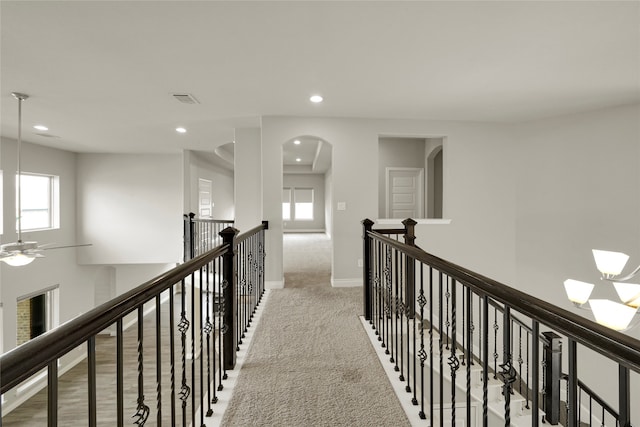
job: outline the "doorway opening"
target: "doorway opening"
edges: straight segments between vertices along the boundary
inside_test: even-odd
[[[304,135],[300,135],[283,143],[282,148],[283,175],[282,202],[283,238],[284,255],[286,259],[290,254],[286,249],[294,241],[304,246],[305,242],[312,246],[324,239],[328,245],[332,245],[333,218],[332,145],[319,137]],[[286,285],[286,271],[288,260],[284,260],[285,273],[285,287]],[[332,261],[330,271],[332,271]]]
[[[444,196],[444,137],[417,138],[399,137],[379,137],[379,172],[378,176],[379,200],[378,218],[406,219],[443,218]]]

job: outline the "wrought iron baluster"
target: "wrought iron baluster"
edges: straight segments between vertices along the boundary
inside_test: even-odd
[[[520,324],[518,330],[519,330],[518,334],[519,344],[518,357],[517,361],[519,366],[518,370],[518,374],[520,378],[518,387],[519,393],[520,394],[522,394],[522,386],[523,382],[522,377],[522,367],[523,363],[522,352],[522,327]]]
[[[218,391],[224,390],[222,381],[227,379],[228,377],[226,370],[227,368],[226,363],[223,363],[223,356],[226,351],[226,341],[224,341],[224,336],[230,329],[225,323],[227,307],[228,302],[225,293],[225,289],[231,285],[222,275],[218,282],[218,286],[220,298],[220,313],[218,325],[218,332],[219,350],[218,354],[219,368],[218,367],[219,375],[219,382]],[[221,260],[219,271],[224,275],[224,268]]]
[[[446,308],[446,320],[445,324],[446,330],[445,329],[446,345],[445,349],[450,350],[450,327],[451,325],[449,315],[449,309],[450,295],[451,297],[449,286],[449,281],[450,279],[448,275],[446,278],[446,291],[445,295],[446,301],[445,310]]]
[[[418,375],[417,366],[417,359],[421,359],[420,370],[422,397],[424,395],[424,364],[422,359],[422,355],[426,356],[424,349],[424,306],[426,302],[424,295],[424,266],[419,262],[420,272],[420,289],[416,301],[420,309],[420,324],[419,328],[420,338],[420,350],[417,349],[417,341],[416,320],[414,315],[413,328],[413,352],[414,356],[413,360],[414,364],[413,393],[412,404],[416,406],[418,405],[417,394],[417,379]],[[424,407],[422,407],[420,412],[424,415]]]
[[[392,322],[392,294],[392,275],[393,271],[392,260],[392,253],[390,247],[385,247],[386,251],[386,257],[387,275],[386,279],[385,306],[385,335],[383,344],[386,343],[385,354],[388,355],[390,354],[389,347],[391,343],[389,339],[391,333],[390,326],[389,322]]]
[[[394,369],[395,373],[399,371],[397,360],[398,338],[398,329],[399,301],[398,294],[399,282],[398,273],[400,269],[398,266],[398,251],[393,248],[394,260],[394,279],[392,283],[393,293],[393,299],[391,300],[392,308],[392,315],[391,319],[393,339],[390,343],[391,344],[391,356],[390,361],[395,364]]]
[[[488,427],[488,389],[489,353],[489,298],[486,294],[482,299],[481,319],[482,317],[481,326],[481,331],[485,332],[480,334],[480,340],[482,343],[481,360],[482,358],[482,376],[483,398],[483,427]]]
[[[91,427],[95,427],[97,424],[97,419],[96,415],[97,411],[96,386],[96,341],[95,336],[91,336],[87,342],[88,380],[88,425]]]
[[[242,330],[243,326],[243,311],[242,307],[243,281],[242,272],[243,264],[243,245],[239,245],[237,248],[237,255],[235,260],[236,264],[236,293],[237,291],[236,304],[237,305],[235,322],[236,326],[236,335],[237,339],[235,351],[239,351],[242,343],[243,334]]]
[[[463,292],[461,300],[462,304],[462,308],[461,312],[462,316],[462,331],[461,343],[462,345],[460,349],[461,353],[460,354],[459,359],[461,359],[461,365],[465,367],[466,363],[465,357],[466,355],[464,346],[466,342],[465,338],[466,328],[463,326],[467,324],[465,323],[466,307],[466,293]],[[455,341],[457,338],[454,334],[452,338]]]
[[[204,306],[203,297],[205,287],[204,286],[204,275],[208,276],[206,266],[201,267],[199,271],[199,282],[198,315],[194,315],[193,321],[195,330],[195,319],[198,318],[199,342],[199,378],[200,398],[200,402],[203,402],[204,394],[204,330],[206,326],[203,323],[203,310]],[[205,413],[203,407],[200,411],[200,423],[201,427],[205,427],[204,418]],[[193,398],[193,407],[192,411],[195,415],[196,409],[201,405],[196,405],[195,398],[195,392]],[[207,241],[210,245],[211,240],[207,234]],[[194,354],[192,359],[196,360],[196,355]],[[192,381],[195,381],[195,375]]]
[[[505,306],[503,316],[503,363],[500,365],[502,380],[504,384],[502,393],[505,400],[504,406],[505,418],[505,427],[510,426],[511,420],[511,412],[510,407],[513,384],[516,379],[516,374],[512,359],[512,332],[511,327],[512,323],[510,307]]]
[[[194,273],[191,276],[191,320],[192,324],[191,331],[191,391],[192,389],[191,398],[192,408],[191,412],[192,418],[192,426],[196,426],[196,395],[197,391],[196,382],[196,329],[197,325],[196,320],[196,308],[195,304],[196,296],[196,286]],[[200,280],[203,272],[199,271]]]
[[[452,306],[451,311],[451,346],[450,357],[448,358],[448,362],[451,372],[451,412],[452,426],[456,426],[456,373],[460,366],[460,363],[456,354],[457,350],[456,330],[457,326],[456,321],[457,314],[456,285],[456,279],[451,279],[451,302]]]
[[[439,273],[439,317],[438,315],[439,321],[439,372],[444,372],[444,354],[443,341],[444,339],[443,322],[443,274],[440,270]],[[440,426],[444,426],[444,408],[442,403],[444,402],[444,390],[443,375],[439,375],[439,396],[440,400],[439,411]]]
[[[135,413],[132,418],[134,418],[134,423],[140,426],[144,426],[150,413],[150,408],[144,403],[145,397],[144,398],[143,355],[143,324],[144,316],[143,307],[141,304],[138,308],[138,316],[137,323],[138,329],[137,352],[138,391],[137,408]]]
[[[206,319],[204,327],[204,331],[206,336],[206,348],[207,382],[207,411],[206,416],[211,417],[213,413],[211,405],[212,401],[211,378],[211,350],[210,343],[211,333],[213,329],[213,326],[211,322],[211,308],[210,301],[211,295],[210,286],[213,262],[206,264],[206,288],[205,292],[206,300]]]
[[[530,340],[532,339],[531,335],[527,330],[526,341],[526,382],[525,387],[526,399],[526,403],[525,408],[530,409],[529,401],[530,399],[529,395],[530,383],[531,385],[530,376]]]
[[[403,356],[402,352],[403,346],[403,319],[402,319],[404,311],[403,300],[403,275],[404,269],[402,263],[403,257],[396,250],[396,298],[395,302],[396,310],[396,349],[395,347],[396,361],[395,371],[400,373],[399,379],[404,382],[403,367]],[[398,334],[398,324],[400,328],[400,332]]]
[[[160,294],[158,294],[155,299],[156,311],[155,309],[156,316],[155,321],[156,319],[156,399],[157,425],[162,426],[162,387],[161,389],[162,382],[162,364],[161,351],[162,347],[161,336],[161,301]]]
[[[170,397],[171,419],[176,420],[175,391],[175,326],[174,288],[172,285],[169,289],[169,325],[170,369]]]
[[[467,362],[466,377],[466,425],[471,427],[471,370],[473,353],[472,344],[473,344],[472,337],[472,295],[470,287],[465,287],[467,299],[466,314],[466,321],[467,319],[466,327],[467,331],[466,336],[467,339],[466,344],[466,351],[465,353]],[[465,326],[464,322],[462,326]]]
[[[499,328],[499,326],[497,320],[497,309],[494,305],[494,322],[493,326],[494,334],[494,351],[493,355],[494,363],[494,379],[497,379],[498,371],[497,367],[497,363],[499,356],[497,350],[497,345],[498,341],[497,336]]]
[[[187,385],[186,364],[186,334],[190,324],[186,316],[186,288],[184,278],[181,282],[181,316],[178,328],[181,334],[181,368],[182,366],[181,386],[179,394],[179,397],[182,402],[181,406],[182,408],[182,421],[183,425],[187,425],[187,414],[186,410],[187,406],[187,401],[191,392],[191,388]]]
[[[433,268],[429,266],[429,320],[429,356],[430,364],[429,392],[430,420],[434,420],[434,378],[433,341],[433,333],[434,329],[433,316]],[[422,398],[422,419],[426,418],[424,411],[424,387],[423,385]],[[422,377],[422,381],[424,384],[424,369],[422,369],[423,374]],[[424,361],[422,361],[421,367],[424,368]],[[423,341],[421,341],[421,345],[423,348]]]

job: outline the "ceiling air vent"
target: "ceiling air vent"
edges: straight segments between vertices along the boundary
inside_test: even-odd
[[[188,94],[182,93],[175,93],[171,95],[178,101],[185,104],[199,104],[198,100],[192,95],[187,93]]]

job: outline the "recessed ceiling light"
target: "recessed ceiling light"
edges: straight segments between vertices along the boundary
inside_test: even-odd
[[[301,158],[296,158],[296,162],[301,162]]]
[[[43,125],[34,125],[36,126],[32,126],[36,129],[42,131],[47,131],[49,130],[48,127],[47,127]]]
[[[310,101],[314,103],[319,103],[323,101],[323,97],[319,95],[314,95],[310,97]]]
[[[294,140],[294,144],[296,145],[300,145],[301,143],[301,141],[299,140]]]
[[[185,133],[188,131],[183,127],[177,127],[176,130],[179,133]]]

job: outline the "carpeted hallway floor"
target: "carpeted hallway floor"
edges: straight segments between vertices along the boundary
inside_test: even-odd
[[[385,375],[358,317],[361,312],[361,288],[332,288],[330,282],[331,269],[330,242],[325,234],[285,234],[285,288],[271,292],[235,387],[233,396],[222,421],[222,426],[403,426],[409,423]]]

